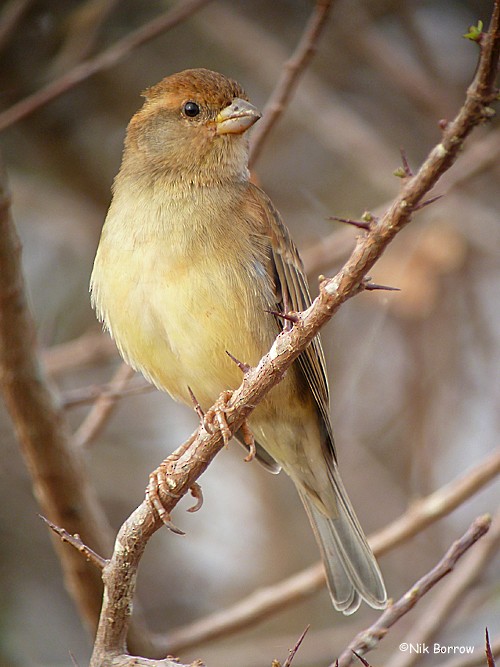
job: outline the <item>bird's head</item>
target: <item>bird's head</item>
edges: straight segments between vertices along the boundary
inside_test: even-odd
[[[133,117],[128,127],[124,158],[124,168],[134,171],[147,169],[149,173],[189,183],[206,184],[231,180],[245,180],[248,176],[248,141],[245,133],[262,115],[249,101],[243,89],[234,81],[218,73],[204,69],[191,69],[169,76],[143,93],[146,100],[143,106]]]

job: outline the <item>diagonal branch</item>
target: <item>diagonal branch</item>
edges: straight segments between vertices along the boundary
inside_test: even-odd
[[[500,511],[493,518],[492,525],[484,540],[462,560],[453,577],[448,580],[441,589],[440,593],[426,611],[412,626],[410,643],[414,645],[422,645],[429,644],[438,632],[442,632],[453,618],[455,612],[476,580],[482,576],[489,562],[497,555],[500,541]],[[408,651],[397,654],[387,663],[385,667],[411,667],[419,661],[419,654]]]
[[[386,214],[372,224],[369,231],[358,239],[356,247],[346,264],[334,278],[322,282],[319,295],[310,308],[300,315],[298,322],[278,336],[269,352],[256,367],[247,373],[241,385],[233,394],[226,413],[228,426],[232,434],[236,432],[254,408],[270,389],[277,384],[289,367],[343,303],[363,289],[363,279],[397,233],[411,221],[412,214],[440,177],[456,160],[465,139],[473,129],[490,115],[488,109],[496,94],[493,88],[500,49],[500,0],[496,0],[489,33],[482,39],[479,65],[463,106],[455,119],[444,130],[441,143],[434,148],[416,175],[408,179]],[[130,617],[138,565],[148,541],[163,523],[145,500],[125,522],[119,532],[112,558],[104,569],[103,578],[106,589],[91,667],[109,663],[110,656],[126,658],[126,635]],[[174,508],[179,498],[186,494],[223,446],[220,428],[209,434],[201,424],[191,442],[163,462],[160,473],[167,478],[170,493],[163,500],[167,513]]]
[[[96,56],[83,62],[37,91],[18,102],[0,114],[0,131],[14,124],[65,93],[100,71],[110,68],[122,60],[134,50],[185,20],[211,0],[186,0],[179,2],[172,8],[143,26],[130,33]]]
[[[316,0],[316,5],[293,55],[290,59],[285,62],[281,76],[274,90],[263,111],[263,119],[254,131],[251,146],[249,166],[251,169],[259,156],[267,136],[285,109],[298,83],[300,77],[313,56],[319,39],[327,21],[333,0]]]
[[[71,533],[78,533],[89,547],[102,554],[108,554],[112,547],[111,530],[88,481],[83,461],[79,453],[69,447],[70,434],[62,412],[50,392],[37,358],[35,325],[27,307],[24,285],[20,262],[21,247],[10,213],[10,197],[7,187],[5,175],[0,173],[0,386],[28,467],[32,475],[35,492],[43,512],[55,524],[62,525]],[[78,553],[61,545],[58,539],[56,543],[67,586],[73,592],[81,614],[89,628],[95,627],[102,587],[98,572],[81,558]]]

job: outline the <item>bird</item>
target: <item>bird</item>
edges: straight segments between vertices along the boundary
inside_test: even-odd
[[[242,373],[230,356],[254,367],[269,349],[283,326],[279,313],[304,311],[311,303],[306,277],[296,246],[278,212],[265,192],[251,181],[248,166],[249,148],[248,131],[262,116],[237,81],[211,70],[199,68],[172,74],[143,92],[144,103],[127,127],[121,166],[112,186],[112,198],[100,238],[90,281],[91,302],[99,319],[112,336],[124,360],[158,388],[191,407],[193,394],[203,410],[207,411],[223,391],[239,387]],[[362,600],[377,610],[386,607],[387,597],[382,575],[350,502],[339,473],[329,412],[329,392],[321,341],[317,336],[249,416],[248,424],[255,439],[256,459],[273,474],[283,470],[292,479],[308,515],[323,561],[328,586],[335,609],[350,615],[358,609]],[[240,431],[235,435],[243,444],[247,441]]]

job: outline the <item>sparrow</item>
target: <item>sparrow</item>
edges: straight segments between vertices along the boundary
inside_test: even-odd
[[[102,232],[91,277],[91,300],[98,317],[109,331],[125,361],[176,400],[192,406],[192,394],[206,412],[222,392],[241,384],[241,371],[226,352],[254,367],[268,351],[282,327],[278,313],[305,310],[311,301],[302,263],[290,234],[268,196],[249,180],[247,130],[262,116],[236,81],[206,69],[190,69],[172,75],[144,91],[145,103],[128,124],[121,167],[113,183],[113,196]],[[249,417],[249,426],[255,438],[256,458],[273,474],[283,469],[293,481],[307,513],[320,550],[334,607],[348,615],[357,610],[362,599],[375,608],[385,608],[387,597],[381,573],[354,512],[339,474],[329,413],[329,393],[321,342],[317,336]],[[240,431],[235,435],[243,444],[246,440]]]

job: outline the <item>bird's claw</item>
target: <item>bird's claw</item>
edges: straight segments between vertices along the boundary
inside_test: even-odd
[[[245,462],[250,462],[255,458],[256,454],[256,449],[255,440],[252,432],[247,421],[244,421],[241,426],[240,429],[245,444],[248,448],[249,452],[247,456],[244,459]]]
[[[220,430],[223,440],[225,446],[228,446],[230,440],[232,435],[227,422],[226,415],[228,408],[228,404],[232,396],[233,391],[224,391],[216,403],[204,416],[203,424],[205,428],[209,433],[213,433],[214,421]]]
[[[188,512],[195,512],[199,510],[202,506],[204,501],[201,487],[196,481],[190,488],[191,494],[196,501],[194,505],[187,509]]]
[[[147,501],[166,527],[175,534],[184,535],[184,531],[175,526],[171,520],[170,514],[166,508],[162,497],[179,498],[179,495],[172,492],[168,487],[168,480],[166,472],[166,466],[168,459],[166,459],[157,469],[150,474],[148,486],[146,490],[146,499]]]

